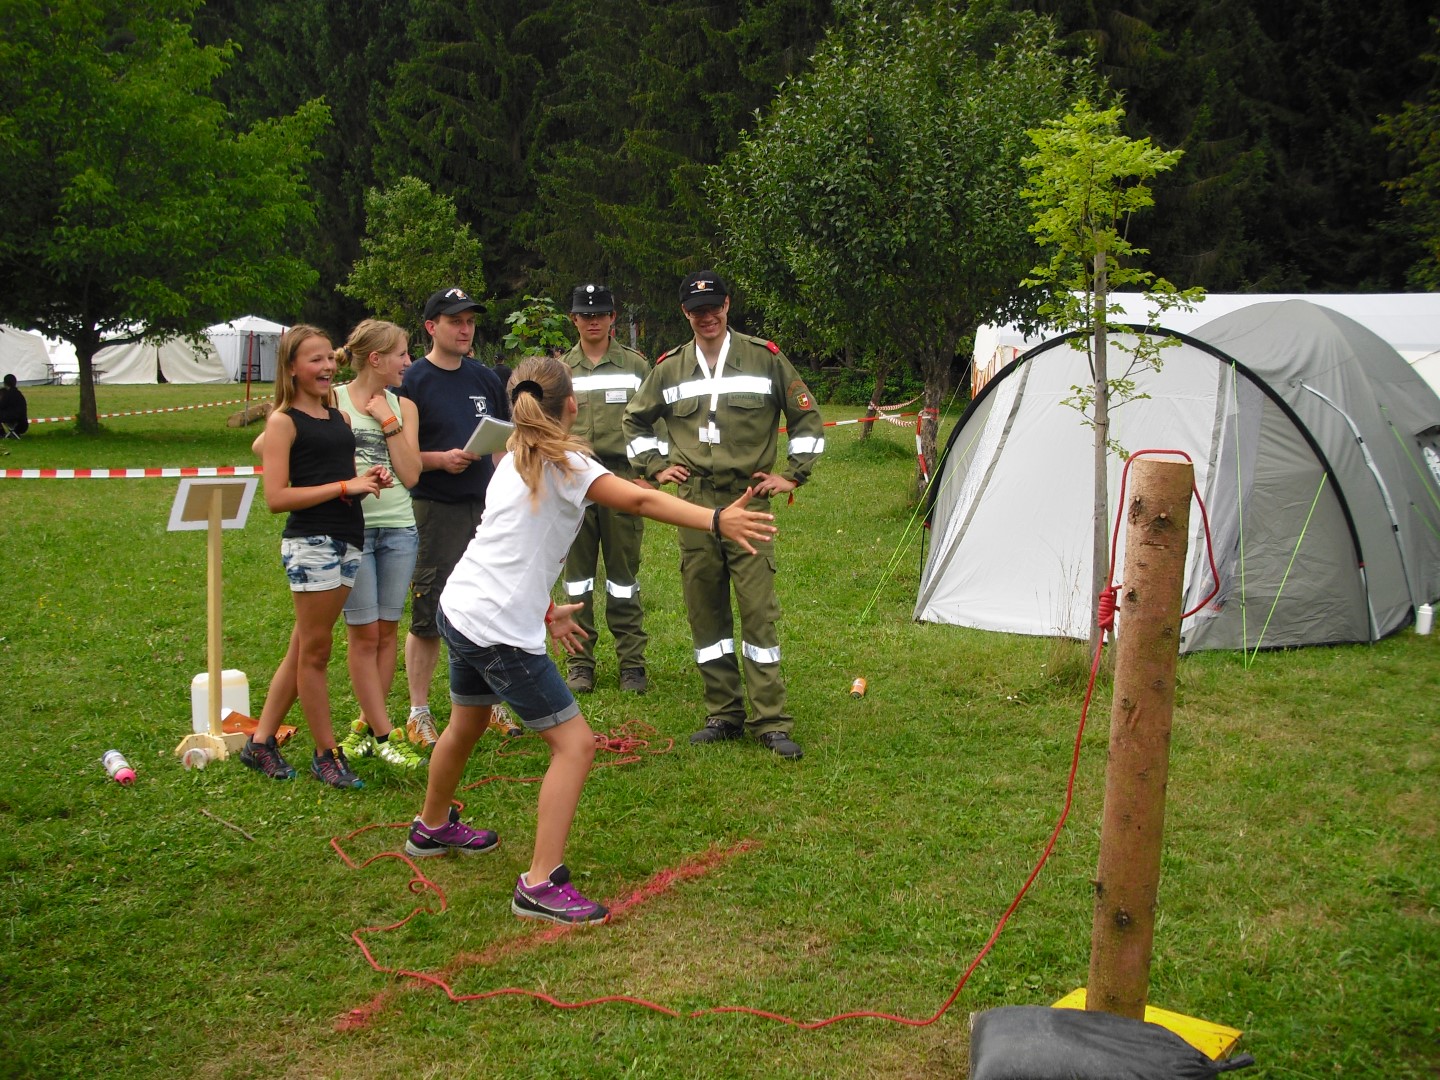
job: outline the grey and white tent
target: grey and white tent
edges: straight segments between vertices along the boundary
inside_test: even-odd
[[[1440,398],[1392,347],[1357,322],[1307,301],[1250,305],[1200,326],[1164,353],[1163,369],[1137,379],[1147,397],[1112,411],[1112,436],[1127,449],[1181,450],[1190,455],[1210,519],[1220,588],[1216,598],[1182,624],[1182,651],[1373,641],[1410,623],[1416,606],[1440,598]],[[1057,337],[1032,349],[989,382],[955,427],[938,470],[928,516],[932,539],[914,612],[917,619],[1025,634],[1085,638],[1090,634],[1092,433],[1062,401],[1089,378],[1086,355]],[[1212,588],[1200,515],[1193,507],[1184,610],[1194,607]],[[1115,460],[1109,475],[1112,524],[1122,464]],[[1116,567],[1124,567],[1122,530]]]

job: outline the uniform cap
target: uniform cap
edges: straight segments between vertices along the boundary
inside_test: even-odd
[[[704,270],[687,276],[681,284],[679,294],[682,308],[688,311],[703,306],[720,305],[729,295],[728,289],[723,279],[712,270]]]
[[[614,295],[608,286],[597,284],[583,284],[573,289],[571,314],[584,313],[606,314],[615,312]]]

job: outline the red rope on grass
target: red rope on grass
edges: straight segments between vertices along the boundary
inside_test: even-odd
[[[1105,639],[1102,633],[1095,649],[1074,742],[1061,811],[1037,862],[995,925],[992,932],[943,1003],[927,1018],[913,1018],[876,1010],[853,1010],[815,1021],[803,1021],[785,1015],[748,1006],[714,1006],[683,1014],[692,1019],[714,1014],[741,1014],[773,1021],[803,1030],[818,1030],[847,1019],[880,1019],[916,1028],[932,1025],[947,1013],[996,942],[1049,859],[1071,812],[1081,750]],[[456,1003],[505,996],[522,996],[542,1001],[556,1008],[569,1010],[609,1003],[631,1004],[677,1019],[683,1015],[665,1006],[629,995],[609,995],[570,1003],[539,991],[512,987],[458,996],[443,978],[425,973],[379,967],[357,935],[353,935],[375,969],[398,974],[434,985]],[[662,892],[682,876],[692,876],[704,870],[682,867],[674,872],[664,872],[611,908],[612,919],[649,897]],[[1099,624],[1105,631],[1113,630],[1115,587],[1113,580],[1116,547],[1113,537],[1106,590],[1101,594]],[[1194,610],[1198,610],[1219,591],[1207,514],[1198,491],[1192,487],[1202,515],[1211,572],[1217,587]],[[1176,454],[1191,460],[1181,451],[1145,450],[1131,456],[1123,473],[1114,529],[1118,535],[1124,504],[1123,495],[1130,462],[1148,454]],[[554,940],[577,929],[569,926],[554,926],[518,942]],[[487,962],[486,957],[506,955],[520,946],[507,943],[482,953],[476,962]],[[413,874],[441,896],[443,910],[443,893],[416,870],[408,858],[391,855],[410,863]],[[425,908],[418,908],[389,930],[403,925]],[[746,850],[755,843],[746,840],[730,851]],[[351,1026],[365,1026],[371,1013],[367,1013]],[[411,891],[419,891],[416,879],[412,878]],[[353,1010],[351,1016],[359,1017],[363,1010]]]

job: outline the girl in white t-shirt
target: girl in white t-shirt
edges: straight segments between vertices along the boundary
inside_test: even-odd
[[[492,705],[504,702],[525,727],[545,739],[552,756],[539,792],[534,853],[529,867],[517,880],[510,905],[516,915],[565,923],[604,922],[608,909],[578,894],[562,858],[581,791],[595,754],[595,739],[555,664],[546,652],[547,633],[573,655],[585,635],[572,618],[582,604],[555,606],[548,598],[590,502],[677,526],[717,532],[755,553],[748,541],[774,537],[773,514],[745,510],[750,492],[714,512],[615,476],[588,455],[588,445],[568,433],[577,413],[568,366],[551,357],[530,357],[519,365],[508,384],[515,430],[489,485],[482,522],[442,592],[438,622],[450,653],[451,719],[432,752],[425,803],[410,831],[405,850],[414,857],[495,850],[497,834],[463,824],[452,800],[473,747],[487,729]]]

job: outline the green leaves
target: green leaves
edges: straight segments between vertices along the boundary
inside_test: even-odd
[[[297,254],[296,237],[313,219],[306,171],[314,156],[311,146],[328,122],[328,111],[318,101],[243,133],[229,129],[225,109],[209,95],[211,84],[232,57],[230,48],[197,46],[186,22],[194,7],[188,3],[61,0],[51,5],[13,4],[4,58],[22,60],[22,66],[6,68],[4,105],[0,120],[0,170],[15,181],[0,191],[0,318],[74,342],[81,362],[81,427],[95,426],[90,359],[103,337],[123,332],[130,340],[191,332],[248,310],[295,306],[316,275]]]
[[[356,262],[347,282],[337,287],[340,292],[362,302],[373,315],[408,328],[415,340],[422,330],[421,313],[426,298],[438,288],[457,284],[475,297],[485,295],[485,282],[481,259],[481,243],[459,219],[454,201],[433,191],[422,180],[406,175],[384,190],[370,189],[365,196],[366,232],[361,242],[362,255]]]

